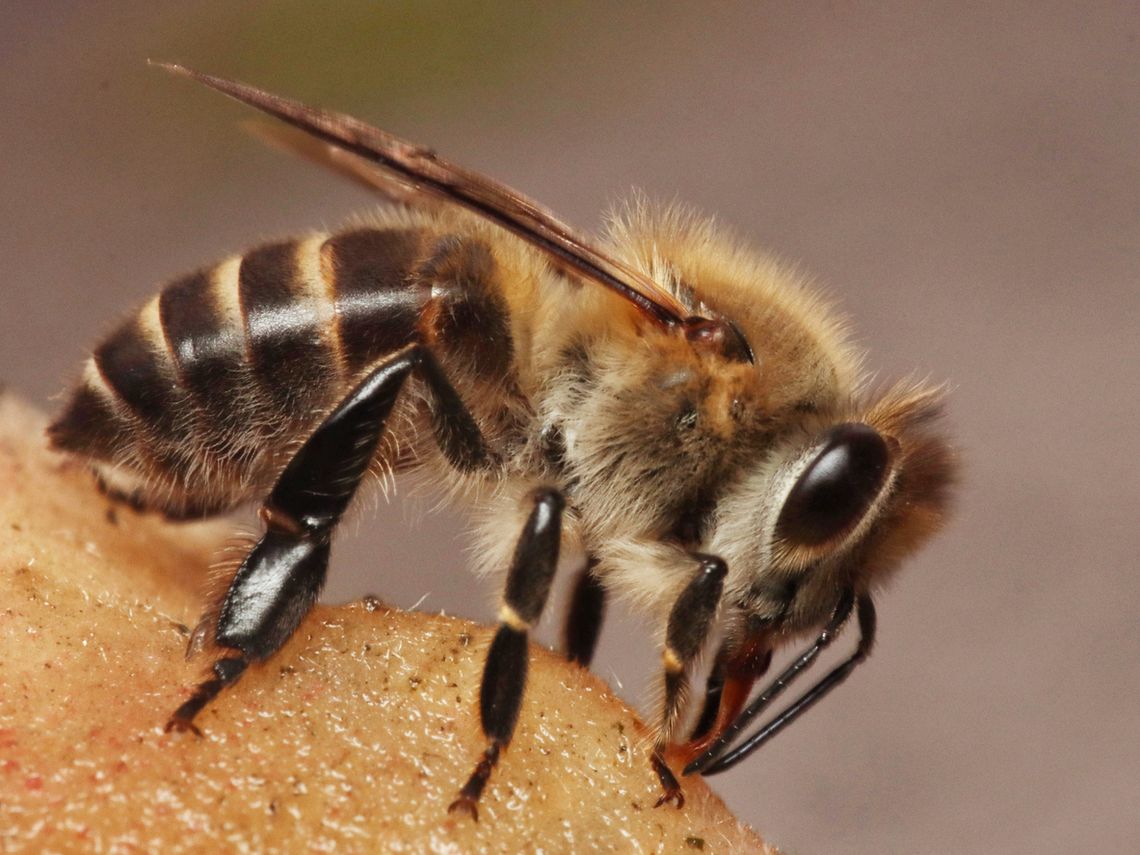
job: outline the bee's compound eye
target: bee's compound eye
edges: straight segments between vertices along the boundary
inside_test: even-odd
[[[777,521],[776,534],[780,539],[803,545],[817,545],[839,535],[858,522],[881,490],[888,471],[890,453],[883,437],[871,427],[856,423],[843,423],[830,430],[819,453],[803,472],[788,495]]]

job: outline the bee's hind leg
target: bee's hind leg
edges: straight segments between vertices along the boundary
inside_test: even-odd
[[[267,529],[241,564],[220,605],[211,641],[228,652],[213,665],[213,676],[199,685],[193,695],[172,714],[166,729],[198,731],[193,722],[197,713],[226,687],[237,681],[250,663],[267,659],[289,639],[318,597],[326,575],[332,532],[347,508],[375,454],[389,416],[408,375],[415,369],[434,398],[435,433],[446,455],[458,466],[471,469],[487,456],[478,428],[426,347],[416,344],[401,350],[378,365],[318,427],[290,461],[260,510]]]
[[[474,771],[449,808],[449,812],[464,811],[477,820],[477,802],[502,752],[509,744],[516,725],[526,684],[529,628],[538,620],[545,605],[558,561],[564,498],[552,488],[542,488],[532,493],[533,507],[515,549],[500,612],[500,623],[485,662],[480,695],[480,713],[483,731],[488,740],[488,746]]]

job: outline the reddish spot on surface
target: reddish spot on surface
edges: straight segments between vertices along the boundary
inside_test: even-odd
[[[43,790],[43,778],[39,775],[33,775],[27,777],[25,781],[25,788],[29,790]]]
[[[325,693],[327,686],[323,683],[316,683],[309,689],[303,692],[303,700],[310,701],[319,698]]]

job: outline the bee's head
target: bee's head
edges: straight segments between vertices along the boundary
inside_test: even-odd
[[[881,580],[941,526],[954,473],[954,456],[935,425],[940,412],[940,391],[907,385],[890,390],[869,403],[802,425],[766,456],[719,502],[713,540],[707,547],[738,567],[730,597],[747,618],[786,623],[790,629],[813,626],[826,618],[842,587],[864,590]]]

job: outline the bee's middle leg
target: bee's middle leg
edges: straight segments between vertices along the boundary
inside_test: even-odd
[[[289,462],[260,511],[267,530],[245,557],[223,598],[212,628],[212,642],[228,652],[213,665],[213,672],[171,716],[166,729],[198,731],[193,722],[196,715],[227,686],[236,682],[252,662],[266,660],[289,639],[318,597],[326,576],[332,533],[350,503],[375,454],[389,416],[408,375],[416,370],[437,404],[433,410],[437,438],[446,455],[458,465],[471,469],[487,455],[478,428],[426,348],[416,343],[396,353],[378,365],[318,427]]]
[[[563,630],[563,646],[567,660],[588,668],[593,658],[605,613],[606,591],[594,571],[597,561],[591,557],[576,580]]]
[[[449,808],[449,812],[464,811],[477,820],[477,803],[502,752],[510,743],[517,721],[525,689],[528,659],[528,631],[539,618],[547,600],[559,556],[564,499],[558,491],[543,487],[532,494],[533,507],[516,546],[499,615],[500,622],[485,662],[480,694],[480,717],[488,745],[474,771]]]

